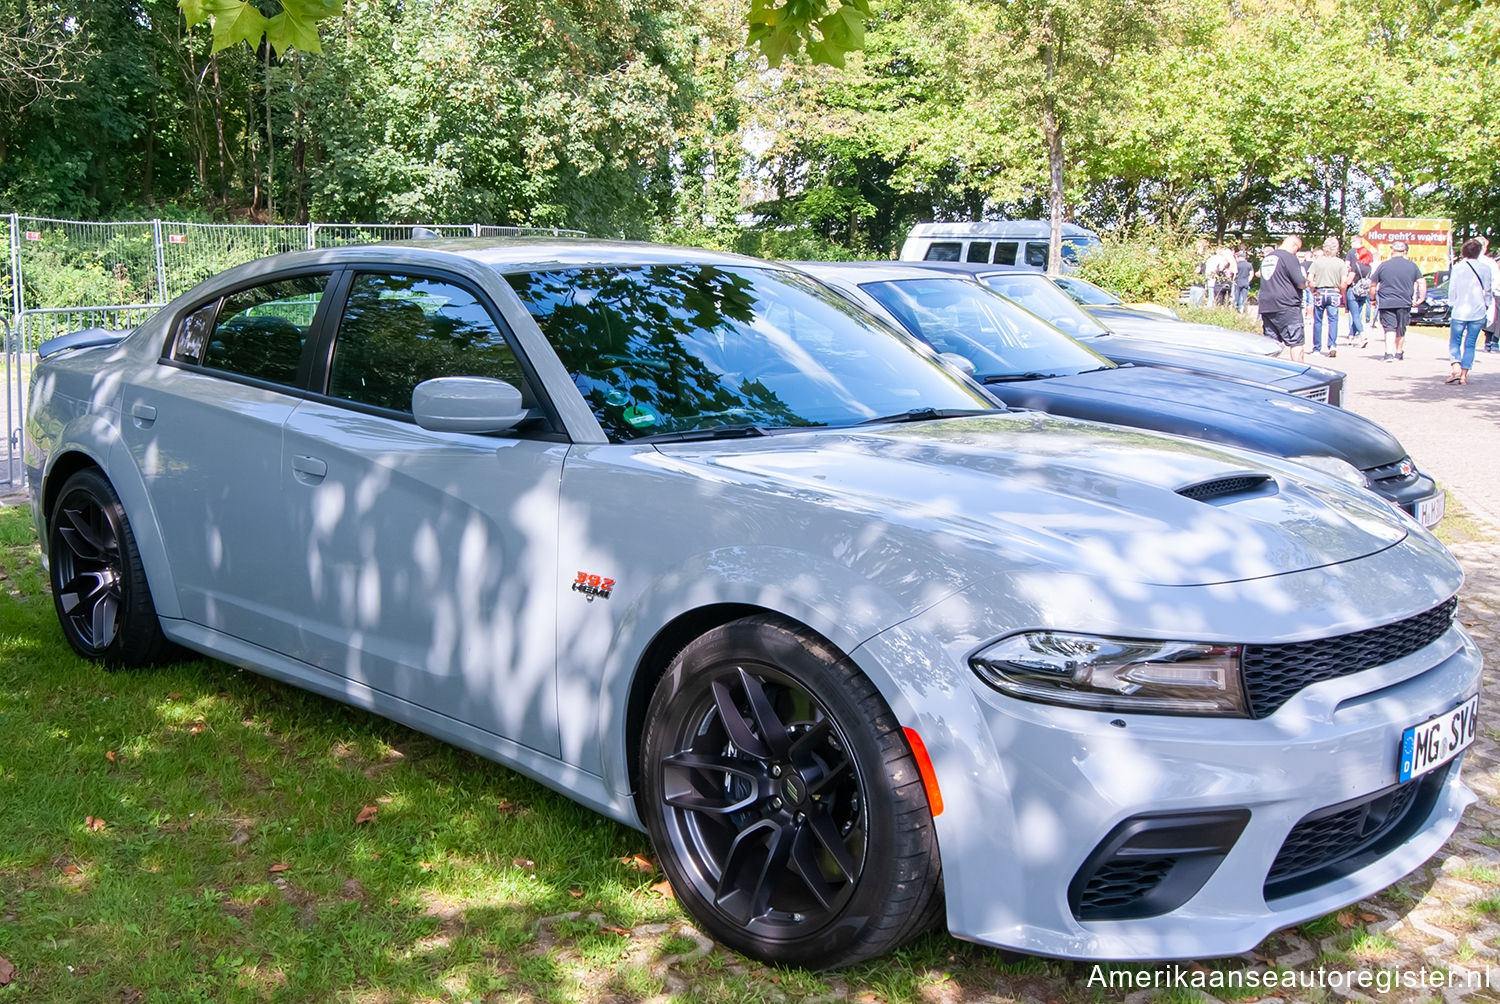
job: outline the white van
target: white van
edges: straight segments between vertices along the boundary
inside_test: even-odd
[[[901,250],[900,259],[908,261],[924,260],[1019,265],[1045,270],[1047,265],[1050,222],[1043,220],[1009,220],[977,223],[923,223],[913,227]],[[1065,222],[1062,226],[1062,257],[1064,270],[1070,271],[1087,252],[1101,243],[1098,235],[1091,230]]]

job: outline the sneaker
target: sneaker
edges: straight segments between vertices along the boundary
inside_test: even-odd
[[[1368,346],[1369,342],[1369,338],[1362,338],[1359,347],[1360,349],[1364,349]]]
[[[1396,360],[1404,360],[1404,352],[1398,352],[1394,355]]]
[[[1333,358],[1337,356],[1336,349],[1330,348],[1327,353],[1327,358]]]
[[[1387,353],[1382,356],[1384,362],[1393,362],[1395,358],[1391,353]]]

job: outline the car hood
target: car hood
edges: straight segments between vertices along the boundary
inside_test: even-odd
[[[1340,375],[1336,372],[1278,358],[1195,347],[1191,349],[1140,337],[1106,335],[1079,339],[1085,346],[1116,362],[1204,373],[1225,378],[1284,389],[1295,389],[1329,383]]]
[[[1262,335],[1211,325],[1179,321],[1126,308],[1104,307],[1088,307],[1088,311],[1114,333],[1172,344],[1252,355],[1268,356],[1277,354],[1282,349],[1278,343]]]
[[[788,434],[726,442],[663,445],[660,452],[718,482],[753,482],[782,497],[872,517],[871,532],[899,535],[903,526],[920,525],[924,541],[970,563],[971,579],[985,576],[998,558],[1147,585],[1190,586],[1263,578],[1357,559],[1400,543],[1408,532],[1387,507],[1362,491],[1267,458],[1132,430],[1025,413],[1000,416]],[[1258,491],[1201,501],[1179,494],[1181,489],[1247,476],[1274,478]]]
[[[1141,367],[1096,370],[1066,377],[992,385],[987,389],[1010,405],[1095,421],[1110,422],[1203,439],[1284,457],[1311,455],[1337,457],[1363,471],[1399,462],[1406,454],[1399,441],[1379,424],[1347,410],[1277,391],[1204,375]]]

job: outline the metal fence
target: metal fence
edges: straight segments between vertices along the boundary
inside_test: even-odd
[[[130,222],[79,221],[0,214],[0,248],[5,249],[7,265],[0,269],[0,322],[3,326],[5,387],[0,397],[5,416],[7,463],[0,464],[0,486],[21,484],[20,455],[28,381],[36,347],[49,338],[89,326],[123,330],[138,326],[165,302],[226,268],[272,254],[294,250],[410,239],[418,227],[443,236],[583,236],[582,230],[465,224],[310,223],[305,225],[223,224],[157,220]]]
[[[463,224],[310,223],[305,225],[222,224],[156,220],[133,222],[93,222],[10,215],[0,219],[9,251],[9,267],[0,278],[0,288],[13,315],[34,309],[126,303],[165,302],[204,279],[237,264],[282,251],[410,239],[418,226],[443,236],[582,236],[578,230]]]

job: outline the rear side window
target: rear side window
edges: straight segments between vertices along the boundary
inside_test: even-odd
[[[989,263],[989,258],[991,243],[987,241],[973,241],[969,245],[965,261],[973,263]]]
[[[409,414],[413,389],[422,381],[440,376],[480,376],[502,379],[517,387],[530,404],[518,359],[486,308],[465,288],[437,279],[409,275],[364,273],[355,277],[339,324],[331,366],[328,394],[332,397]]]
[[[291,386],[297,383],[299,367],[316,311],[327,287],[328,275],[318,274],[282,280],[234,293],[218,304],[207,305],[184,318],[179,327],[172,354],[174,360],[270,383]]]
[[[996,264],[1015,265],[1018,246],[1017,242],[998,242],[995,246],[995,252],[993,262]]]
[[[931,244],[925,255],[924,260],[937,261],[957,262],[961,260],[962,244],[957,242],[936,242]]]
[[[1049,250],[1047,243],[1029,242],[1026,248],[1026,264],[1032,267],[1046,269]]]

